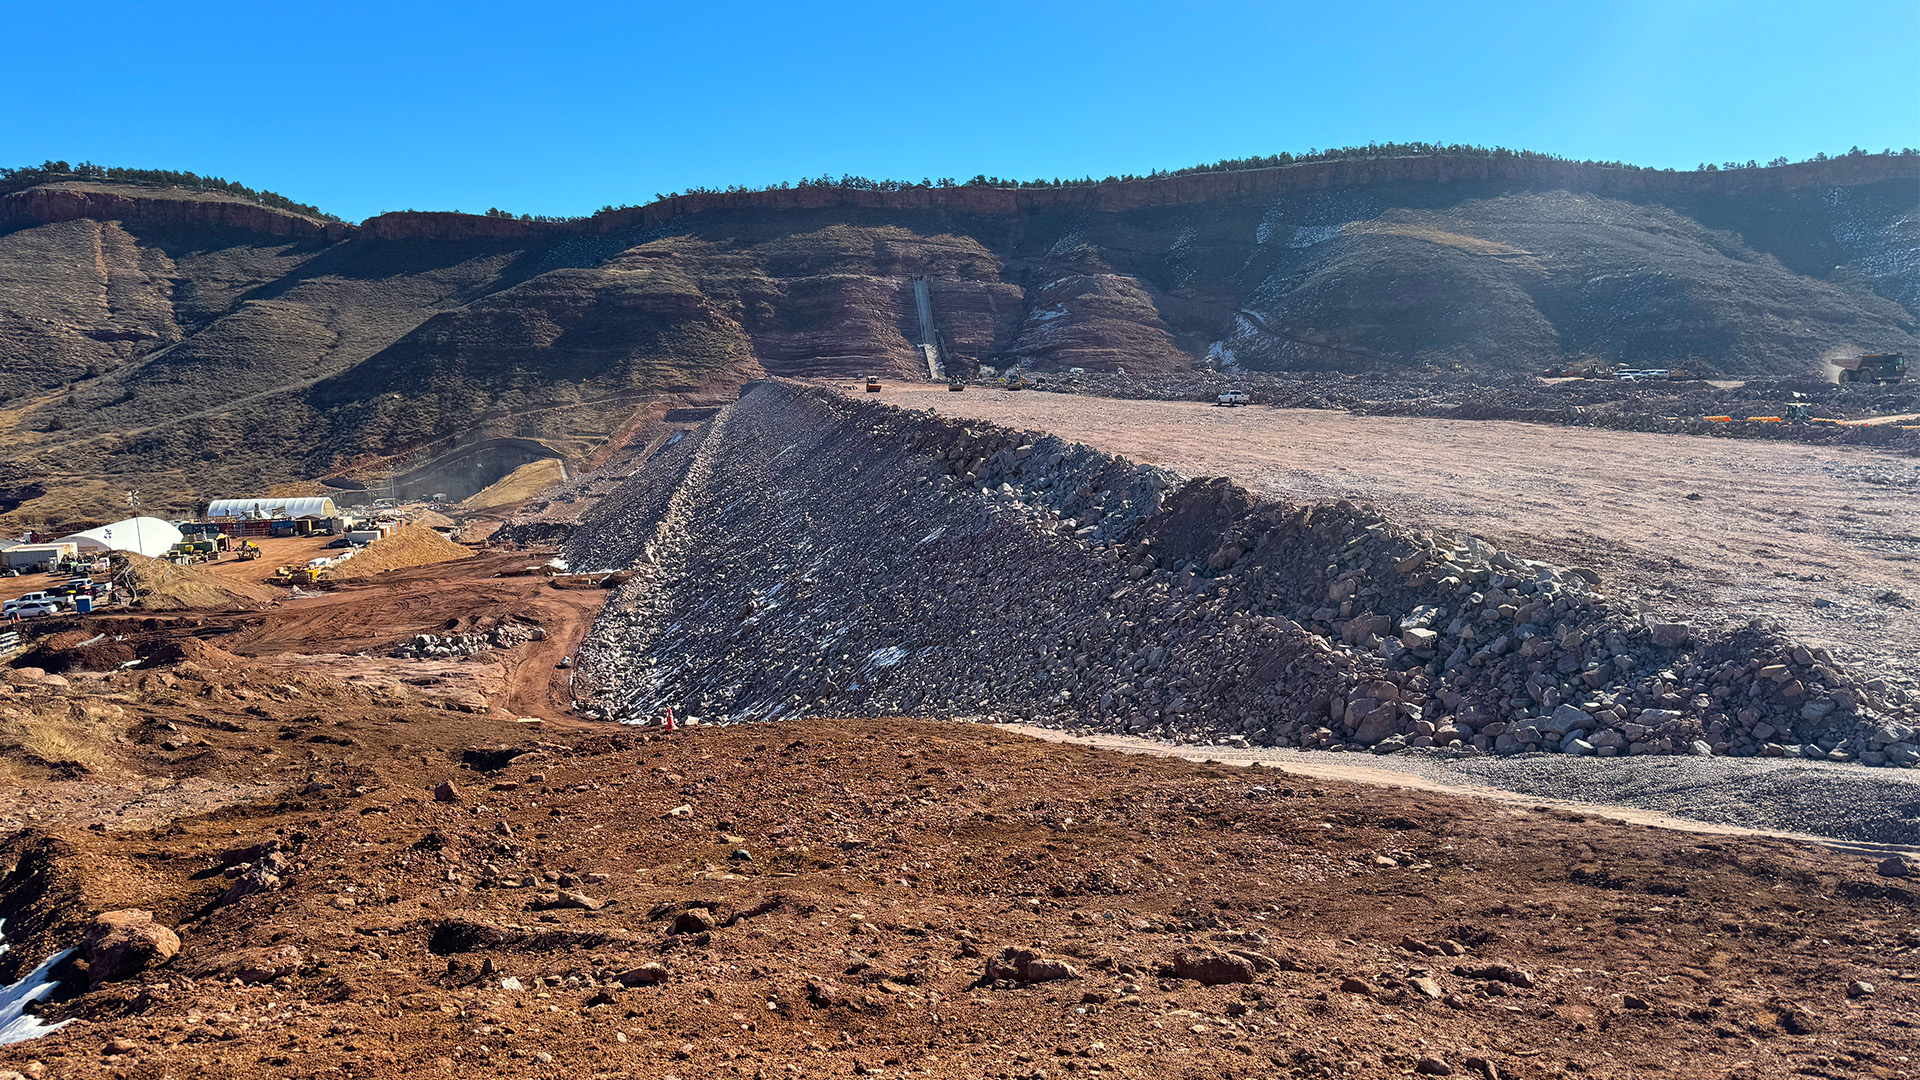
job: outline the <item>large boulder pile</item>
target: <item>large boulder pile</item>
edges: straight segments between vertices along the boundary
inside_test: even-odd
[[[1523,559],[1469,536],[1414,532],[1352,502],[1299,505],[1259,501],[1223,479],[1188,480],[1045,435],[1010,431],[769,382],[751,389],[702,439],[695,463],[662,458],[635,469],[596,527],[583,523],[568,542],[607,566],[640,568],[609,604],[582,653],[577,683],[607,716],[650,718],[668,706],[710,722],[809,714],[1002,716],[1193,742],[1377,750],[1444,745],[1493,753],[1798,755],[1906,766],[1916,762],[1915,707],[1898,688],[1841,670],[1827,653],[1798,646],[1761,621],[1723,637],[1644,619],[1588,570]]]

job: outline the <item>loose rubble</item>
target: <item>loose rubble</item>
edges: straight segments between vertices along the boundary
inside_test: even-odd
[[[507,622],[483,631],[438,635],[430,633],[418,633],[406,644],[395,650],[391,655],[401,658],[444,658],[472,656],[493,649],[509,649],[529,641],[545,640],[546,635],[543,627],[516,622]]]
[[[1629,599],[1609,595],[1593,571],[1522,559],[1471,536],[1409,531],[1362,504],[1265,504],[1221,479],[1189,480],[1047,436],[974,425],[781,384],[760,383],[714,420],[685,455],[654,454],[567,541],[605,566],[639,570],[613,597],[578,661],[595,714],[649,720],[669,707],[701,724],[808,714],[986,716],[1203,743],[1392,752],[1414,747],[1493,754],[1789,756],[1907,767],[1920,761],[1915,705],[1899,687],[1844,671],[1828,653],[1789,642],[1762,619],[1726,636],[1642,619]]]

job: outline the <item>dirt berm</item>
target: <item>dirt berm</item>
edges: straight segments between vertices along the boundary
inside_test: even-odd
[[[573,527],[565,547],[607,569],[640,568],[605,609],[581,654],[576,684],[607,716],[648,718],[668,706],[710,722],[801,715],[995,715],[1198,742],[1386,750],[1450,745],[1500,753],[1789,755],[1907,766],[1920,760],[1905,693],[1787,640],[1762,620],[1720,637],[1675,624],[1645,625],[1627,600],[1601,592],[1593,573],[1520,559],[1469,536],[1408,531],[1364,505],[1263,503],[1223,479],[1189,480],[1049,436],[963,423],[779,382],[761,382],[673,449],[645,460]]]

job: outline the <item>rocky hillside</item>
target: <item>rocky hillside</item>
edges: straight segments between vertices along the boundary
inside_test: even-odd
[[[407,212],[346,226],[215,194],[84,183],[45,184],[0,196],[0,505],[10,523],[103,515],[130,484],[176,507],[211,493],[407,466],[471,440],[511,435],[540,439],[586,465],[645,403],[708,405],[760,375],[923,374],[912,279],[930,278],[936,326],[953,364],[1166,372],[1194,367],[1525,370],[1583,356],[1646,365],[1695,358],[1728,373],[1803,373],[1842,348],[1920,351],[1920,158],[1871,156],[1721,173],[1665,173],[1538,160],[1430,157],[1337,161],[1060,188],[805,189],[682,196],[567,223]]]

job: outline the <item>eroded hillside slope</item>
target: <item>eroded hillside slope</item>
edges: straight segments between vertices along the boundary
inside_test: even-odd
[[[510,436],[540,439],[585,465],[644,403],[708,404],[759,375],[923,377],[914,279],[929,281],[935,331],[951,368],[964,373],[982,363],[1145,373],[1208,365],[1399,370],[1411,366],[1512,371],[1585,356],[1638,365],[1698,360],[1727,373],[1809,373],[1832,351],[1861,348],[1917,352],[1920,158],[1891,155],[1711,175],[1431,158],[1332,163],[1076,188],[779,191],[679,198],[566,223],[401,212],[349,227],[238,201],[175,192],[51,185],[0,195],[0,394],[0,483],[14,524],[105,515],[124,486],[143,486],[179,509],[213,492],[403,468],[473,440]]]

